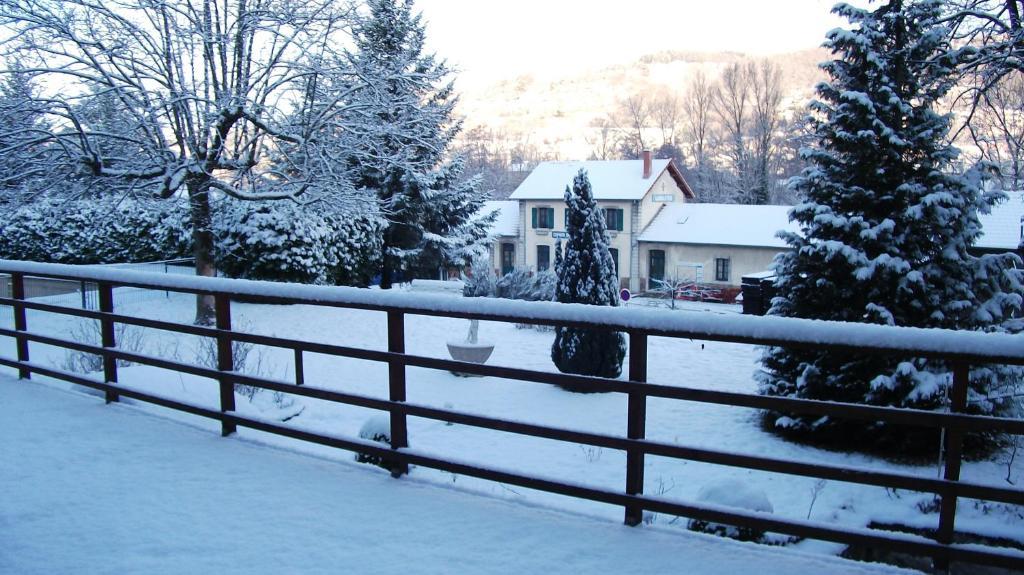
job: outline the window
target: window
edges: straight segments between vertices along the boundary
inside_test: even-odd
[[[532,208],[532,227],[535,229],[554,229],[554,208],[546,207],[538,207],[536,208]]]
[[[623,231],[623,220],[624,210],[617,208],[605,208],[604,211],[608,231]]]
[[[501,243],[501,264],[502,276],[512,272],[515,266],[515,247],[513,243]]]
[[[658,289],[659,283],[665,279],[665,252],[662,250],[649,250],[649,276],[648,289]]]
[[[615,248],[611,248],[609,249],[613,262],[613,269],[615,273],[616,278],[620,277],[619,276],[619,250]]]
[[[542,272],[548,270],[550,267],[550,246],[546,245],[537,245],[537,271]]]
[[[728,282],[730,273],[730,258],[715,258],[715,281],[720,282]]]

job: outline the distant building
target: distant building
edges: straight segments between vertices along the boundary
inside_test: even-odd
[[[520,233],[520,218],[519,201],[488,201],[480,211],[481,216],[486,216],[497,211],[498,215],[490,231],[492,240],[490,245],[489,254],[492,268],[497,275],[505,275],[517,267],[516,254],[516,246]]]
[[[971,251],[977,255],[984,253],[1002,253],[1008,251],[1016,251],[1024,258],[1024,191],[1003,192],[1008,196],[1007,200],[994,207],[990,214],[979,214],[983,232],[982,236]]]
[[[634,292],[648,291],[658,284],[655,280],[676,279],[725,288],[739,288],[743,276],[752,276],[770,269],[776,255],[790,248],[776,234],[782,230],[798,232],[800,228],[787,217],[791,206],[716,204],[693,203],[696,195],[671,160],[652,160],[647,152],[642,160],[610,161],[546,162],[537,166],[511,196],[510,201],[490,202],[482,213],[500,212],[492,230],[491,263],[496,273],[503,274],[518,268],[537,273],[553,266],[555,242],[566,234],[564,192],[580,169],[586,169],[599,207],[604,211],[620,285]],[[991,214],[978,214],[984,233],[971,251],[975,255],[1016,251],[1024,256],[1024,192],[1007,192],[1009,199],[995,207]]]
[[[566,208],[563,194],[581,168],[587,171],[598,206],[604,211],[610,239],[610,246],[620,285],[634,291],[642,289],[639,235],[664,206],[682,204],[696,196],[672,160],[652,160],[650,153],[645,151],[641,160],[556,162],[540,163],[509,198],[519,203],[519,234],[515,246],[504,240],[499,248],[503,257],[515,257],[516,267],[533,272],[549,269],[553,264],[556,240],[566,235]]]
[[[788,213],[790,206],[687,203],[669,206],[662,210],[639,236],[641,265],[640,274],[644,288],[653,289],[659,279],[691,280],[696,283],[738,287],[743,276],[769,269],[775,256],[789,247],[776,234],[781,230],[798,231],[797,226],[789,222]]]

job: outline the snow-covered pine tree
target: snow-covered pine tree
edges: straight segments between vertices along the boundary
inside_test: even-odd
[[[618,306],[618,287],[603,214],[597,207],[586,171],[581,169],[574,179],[572,187],[566,187],[565,196],[568,212],[567,232],[568,236],[558,274],[555,300],[561,303],[579,303],[602,306]],[[623,334],[607,330],[558,327],[552,349],[552,360],[561,372],[606,377],[619,377],[626,347]],[[588,391],[570,386],[569,391]]]
[[[871,12],[840,4],[833,10],[854,24],[854,30],[833,30],[826,43],[836,58],[822,65],[831,78],[817,87],[818,100],[812,103],[817,143],[802,152],[811,165],[791,183],[803,201],[792,210],[791,218],[800,224],[801,233],[783,235],[793,249],[777,259],[778,293],[770,313],[783,316],[915,327],[999,331],[1021,303],[1020,259],[1011,254],[976,258],[967,251],[981,233],[976,213],[987,210],[996,198],[979,190],[974,179],[950,173],[958,151],[946,143],[949,118],[934,111],[933,106],[952,86],[958,54],[944,43],[945,32],[934,23],[942,3],[936,0],[907,1],[893,0]],[[947,404],[947,390],[951,384],[950,366],[940,360],[859,356],[835,352],[772,347],[765,352],[759,377],[762,394],[938,410]],[[775,430],[858,446],[898,450],[934,451],[938,444],[937,429],[928,432],[867,422],[771,413],[767,422]],[[1020,370],[972,365],[969,404],[974,413],[1003,414],[1012,407],[1009,399],[996,399],[998,386],[1019,384]]]
[[[390,288],[399,270],[412,269],[432,275],[442,265],[466,265],[484,249],[483,241],[496,214],[475,218],[487,197],[478,190],[478,178],[463,178],[462,158],[448,159],[448,153],[462,123],[454,117],[455,97],[447,64],[424,52],[425,31],[420,15],[413,12],[412,0],[367,0],[368,14],[355,25],[354,39],[355,48],[350,57],[356,77],[366,84],[351,94],[351,106],[364,120],[350,131],[348,152],[355,187],[375,194],[389,223],[384,233],[384,254],[381,270],[381,287]]]

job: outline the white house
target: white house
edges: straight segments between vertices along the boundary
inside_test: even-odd
[[[696,197],[673,161],[652,159],[649,151],[639,160],[605,161],[542,162],[510,196],[519,206],[519,234],[515,244],[503,240],[498,250],[504,263],[514,258],[516,267],[534,272],[549,269],[553,264],[555,241],[566,236],[566,208],[563,194],[581,168],[587,171],[598,206],[604,210],[611,244],[611,251],[621,285],[636,291],[641,288],[639,234],[665,206],[681,204]]]
[[[491,263],[497,273],[506,273],[516,268],[534,272],[551,268],[556,240],[566,237],[564,191],[581,168],[587,170],[594,195],[605,215],[620,284],[634,292],[652,289],[652,279],[680,278],[727,288],[739,288],[742,277],[769,270],[775,255],[790,248],[776,235],[780,230],[800,231],[787,217],[791,206],[764,206],[694,203],[695,194],[671,160],[652,160],[648,152],[641,160],[617,161],[546,162],[539,165],[512,194],[510,201],[488,202],[484,212],[500,211],[492,231]],[[1024,257],[1024,192],[1006,192],[1010,199],[995,207],[991,214],[979,214],[984,233],[972,250],[973,254],[1017,251]]]
[[[741,284],[741,278],[770,269],[774,256],[790,247],[776,235],[780,231],[800,232],[798,226],[787,218],[790,206],[715,204],[687,203],[665,207],[639,236],[641,269],[639,277],[650,286],[651,279],[690,279],[698,283],[737,287]],[[978,214],[983,233],[971,250],[975,254],[1016,251],[1024,257],[1024,192],[1007,192],[1009,199],[994,207],[990,214]]]
[[[519,201],[487,201],[479,213],[483,218],[497,211],[496,219],[490,229],[491,242],[490,247],[490,255],[491,267],[496,274],[503,275],[512,271],[517,265],[515,257],[515,247],[520,234],[520,217]]]
[[[639,236],[642,288],[649,289],[656,287],[656,280],[672,279],[693,281],[697,283],[738,287],[742,276],[768,269],[777,253],[787,249],[787,244],[775,235],[781,230],[798,231],[798,226],[789,222],[788,213],[790,206],[687,203],[665,207]]]
[[[1016,250],[1024,258],[1024,211],[1024,191],[1010,191],[1005,193],[1009,198],[993,208],[990,214],[979,214],[979,219],[982,226],[983,234],[974,247],[974,252],[985,253],[996,253]]]

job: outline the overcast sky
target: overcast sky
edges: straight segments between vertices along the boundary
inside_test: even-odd
[[[710,51],[728,50],[756,54],[778,53],[816,47],[822,42],[827,31],[844,23],[829,12],[835,0],[648,0],[644,1],[602,0],[417,0],[415,5],[428,22],[428,41],[435,52],[460,69],[461,81],[475,82],[512,77],[528,72],[546,74],[573,67],[590,67],[634,60],[637,56],[666,49]],[[864,0],[850,3],[865,5]]]

